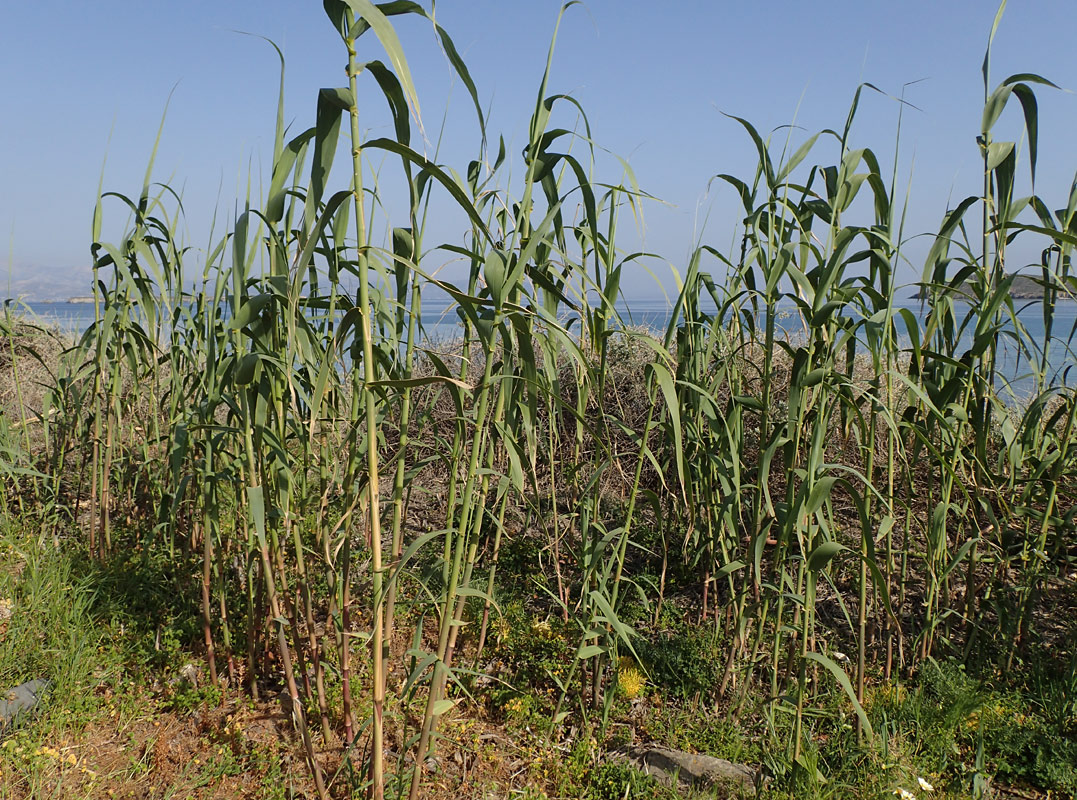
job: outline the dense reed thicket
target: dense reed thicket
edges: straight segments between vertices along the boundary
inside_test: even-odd
[[[894,303],[908,236],[896,174],[884,174],[876,151],[853,145],[859,89],[843,127],[814,135],[792,150],[738,119],[759,156],[754,174],[716,177],[743,202],[742,236],[734,253],[700,245],[686,267],[665,336],[624,325],[618,312],[622,279],[642,257],[619,246],[619,225],[648,200],[628,171],[616,181],[595,177],[594,143],[571,125],[583,110],[541,81],[520,163],[486,130],[477,88],[451,39],[417,3],[326,0],[325,9],[348,57],[348,86],[320,91],[315,125],[288,139],[278,114],[269,190],[248,198],[225,232],[199,254],[180,238],[181,203],[173,191],[147,180],[137,198],[105,193],[96,207],[92,250],[97,320],[77,344],[33,420],[4,407],[4,512],[39,515],[44,534],[78,528],[99,560],[154,543],[200,561],[201,642],[211,680],[255,695],[282,681],[319,795],[331,780],[319,753],[337,741],[379,798],[387,787],[417,797],[441,718],[467,699],[500,609],[499,555],[514,538],[540,539],[550,609],[578,631],[574,656],[561,672],[551,734],[609,708],[620,662],[637,656],[626,603],[661,612],[668,570],[694,576],[700,621],[729,635],[715,697],[734,715],[761,702],[773,735],[795,764],[811,736],[813,699],[824,683],[843,689],[865,741],[874,735],[862,705],[867,678],[897,679],[936,654],[983,654],[1004,668],[1039,634],[1037,610],[1058,582],[1073,581],[1077,395],[1050,366],[1074,333],[1052,328],[1054,302],[1075,292],[1070,260],[1077,237],[1077,183],[1063,199],[1016,194],[1037,168],[1037,91],[1053,85],[1027,73],[994,84],[984,60],[983,192],[958,202],[940,224],[921,270],[926,322]],[[405,15],[425,18],[476,108],[476,159],[458,167],[432,162],[414,142],[419,102],[394,25]],[[1038,242],[1046,340],[1027,334],[1008,290],[1017,266],[1006,259],[1015,239]],[[1022,351],[1036,387],[1030,401],[1015,405],[997,363],[1003,345]],[[460,340],[447,346],[424,333],[422,303],[449,298],[460,322]],[[429,242],[427,219],[449,206],[469,222],[458,241]],[[1025,150],[991,135],[1004,109],[1017,105],[1023,113]],[[362,138],[363,109],[386,102],[393,115],[392,137]],[[380,196],[391,181],[407,199],[406,213],[388,220]],[[8,315],[0,360],[13,364],[23,328]],[[130,218],[121,241],[102,241],[103,220],[119,211]],[[468,265],[467,282],[451,283],[436,276],[450,258]],[[376,37],[389,61],[364,61]],[[389,158],[374,187],[367,162]],[[329,193],[336,174],[346,175],[349,189]]]

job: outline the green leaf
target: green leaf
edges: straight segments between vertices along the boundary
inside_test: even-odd
[[[683,498],[685,490],[685,474],[683,442],[679,405],[673,378],[669,371],[664,365],[652,362],[649,366],[657,381],[665,402],[666,408],[670,418],[670,425],[673,436],[673,455]]]
[[[271,294],[265,293],[254,296],[242,305],[230,324],[231,330],[241,330],[246,327],[271,303],[273,298]]]
[[[457,704],[457,700],[446,698],[442,698],[433,704],[430,714],[434,717],[438,717],[454,708]]]
[[[260,546],[266,547],[265,511],[263,490],[261,486],[248,486],[246,490],[248,499],[248,503],[250,518],[255,528]]]
[[[987,163],[987,167],[990,171],[996,169],[1014,150],[1014,142],[993,142],[988,146]]]
[[[809,570],[813,572],[817,572],[824,568],[833,558],[836,554],[845,549],[845,546],[837,542],[831,541],[827,541],[817,546],[809,555],[807,565]]]
[[[592,644],[581,648],[576,655],[579,660],[586,660],[605,653],[606,652],[606,648],[596,644]]]
[[[369,0],[344,0],[357,16],[367,23],[380,41],[396,73],[406,97],[417,119],[420,115],[419,103],[401,43],[387,17]]]
[[[494,303],[499,307],[503,305],[506,293],[506,280],[508,269],[505,255],[497,249],[492,249],[487,254],[483,269],[483,276],[489,289]]]
[[[982,67],[982,74],[985,91],[989,84],[989,78],[991,51],[992,46],[1008,0],[1001,0],[1000,4],[995,15],[991,29]]]
[[[259,355],[255,353],[249,353],[242,357],[237,367],[235,379],[235,383],[240,386],[244,386],[248,385],[253,381],[256,368],[258,366],[260,359]]]
[[[857,698],[848,676],[840,666],[828,657],[814,652],[808,652],[805,657],[824,666],[835,678],[850,700],[856,713],[869,737],[873,737],[873,730],[867,715]]]
[[[350,89],[321,89],[318,96],[314,142],[314,152],[311,165],[310,182],[304,209],[304,223],[308,230],[313,222],[325,191],[337,149],[342,117],[342,105],[345,96],[350,99]]]
[[[308,145],[311,139],[315,137],[317,129],[313,127],[291,140],[274,163],[271,182],[265,214],[272,225],[278,222],[284,217],[284,210],[287,193],[285,189],[285,184],[290,176],[300,154]]]
[[[363,149],[380,149],[392,152],[410,161],[424,170],[444,187],[457,202],[486,240],[492,245],[495,241],[486,224],[480,216],[462,188],[442,169],[409,147],[392,139],[381,138],[368,141],[363,144]]]
[[[813,487],[808,499],[805,509],[805,514],[813,514],[818,511],[829,497],[835,484],[840,479],[835,476],[826,476],[819,479]]]
[[[762,401],[759,399],[754,397],[743,395],[734,395],[733,400],[736,404],[758,411],[762,411],[764,408]]]
[[[395,74],[379,61],[372,61],[364,65],[364,69],[372,74],[376,79],[389,106],[393,116],[396,139],[405,145],[410,143],[410,121],[408,107],[398,79]]]
[[[588,594],[603,613],[607,622],[629,650],[634,659],[639,661],[639,657],[634,648],[632,638],[634,631],[630,626],[621,621],[610,605],[608,600],[597,590],[593,590]]]
[[[980,541],[980,537],[975,537],[964,542],[952,558],[940,575],[940,579],[943,580],[956,568],[963,562],[972,548]]]
[[[368,386],[402,389],[439,384],[450,384],[469,392],[474,388],[465,382],[453,377],[444,375],[430,375],[430,376],[372,381]]]
[[[722,566],[714,575],[719,578],[740,570],[747,566],[742,560],[735,560]]]

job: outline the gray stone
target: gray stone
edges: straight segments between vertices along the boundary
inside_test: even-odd
[[[677,780],[697,788],[724,786],[742,793],[754,793],[757,779],[756,771],[747,766],[710,756],[688,753],[657,745],[648,745],[632,748],[627,754],[645,772],[670,783]]]
[[[0,699],[0,733],[6,733],[18,715],[30,712],[36,709],[45,694],[51,687],[51,682],[43,679],[35,679],[19,685],[5,693]]]

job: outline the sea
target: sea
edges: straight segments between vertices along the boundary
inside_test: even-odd
[[[1053,338],[1049,355],[1049,386],[1077,386],[1077,301],[1067,300],[1057,302],[1053,311]],[[57,327],[75,338],[94,322],[94,307],[92,303],[40,302],[25,305],[27,309],[43,323]],[[1003,337],[999,353],[998,373],[1000,384],[1018,401],[1026,399],[1037,389],[1029,363],[1008,338]],[[665,332],[671,318],[673,305],[664,298],[631,299],[620,304],[619,313],[624,324],[649,329],[657,333]],[[424,306],[423,325],[427,337],[436,340],[451,340],[459,334],[459,322],[454,309],[444,304],[428,304]],[[1018,302],[1018,318],[1032,340],[1042,344],[1045,337],[1042,302],[1036,300]],[[788,336],[795,338],[803,325],[791,305],[781,316],[782,328]],[[895,308],[909,310],[922,321],[927,310],[914,296],[895,301]],[[962,346],[971,345],[971,334],[967,334]],[[962,315],[967,308],[959,305],[957,312]]]

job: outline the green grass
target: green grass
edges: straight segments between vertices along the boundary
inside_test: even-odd
[[[10,615],[3,621],[4,634],[0,641],[0,685],[11,687],[30,680],[45,679],[52,684],[43,719],[61,724],[69,717],[77,718],[81,712],[96,706],[92,688],[100,681],[115,678],[117,665],[110,662],[105,646],[109,632],[98,625],[93,611],[96,599],[93,584],[80,570],[77,553],[56,552],[51,543],[41,543],[32,535],[13,527],[9,521],[4,521],[0,530],[0,594]]]
[[[62,796],[62,792],[44,781],[56,756],[44,750],[69,737],[75,736],[102,712],[103,702],[97,691],[100,687],[119,684],[124,670],[111,645],[108,628],[100,625],[93,612],[95,597],[93,585],[80,570],[77,552],[61,552],[6,519],[0,522],[0,593],[10,614],[3,622],[3,634],[0,638],[0,684],[7,689],[33,679],[47,679],[52,687],[32,714],[16,718],[9,736],[0,746],[3,780],[2,796],[19,796],[23,791],[35,796]]]
[[[176,594],[157,590],[169,582],[165,561],[153,557],[105,571],[76,544],[56,545],[5,519],[0,540],[0,597],[11,614],[0,623],[0,684],[7,688],[42,677],[53,685],[38,708],[17,718],[0,743],[0,797],[124,797],[137,786],[139,796],[188,796],[220,786],[229,777],[233,787],[254,783],[250,797],[289,797],[297,782],[292,770],[282,771],[282,743],[249,736],[240,728],[223,723],[226,709],[245,723],[258,715],[239,698],[225,699],[218,687],[190,684],[182,668],[198,658],[190,650],[192,630],[174,611]],[[190,755],[175,769],[155,756],[157,742],[175,742]],[[220,717],[221,721],[205,727],[198,719]]]

